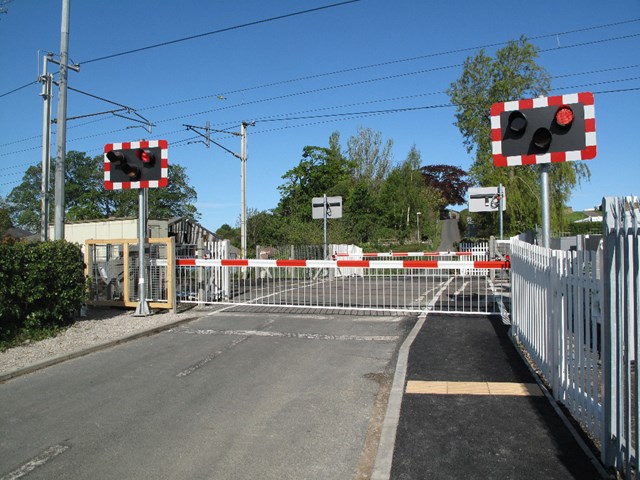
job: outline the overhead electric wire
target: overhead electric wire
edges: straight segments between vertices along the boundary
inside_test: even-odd
[[[211,94],[169,102],[153,106],[143,107],[140,110],[154,109],[194,101],[221,96],[231,95],[265,88],[314,79],[368,69],[380,67],[451,54],[480,50],[486,48],[506,45],[510,41],[504,41],[496,43],[439,52],[378,63],[371,64],[316,74],[264,84],[223,92]],[[564,46],[555,47],[542,50],[538,52],[547,52],[590,45],[600,43],[631,38],[640,36],[640,34],[628,35]],[[543,35],[527,38],[533,40],[607,27],[632,22],[639,22],[640,18],[628,21],[620,22],[570,31]]]
[[[506,45],[509,41],[504,41],[481,45],[450,50],[372,64],[323,73],[285,80],[229,92],[229,94],[295,82],[366,69],[373,68],[450,54],[459,53]],[[86,64],[117,56],[157,47],[222,32],[286,17],[281,16],[223,29],[158,44],[85,61],[80,63]],[[530,40],[536,40],[572,34],[640,22],[640,18],[632,19],[559,32],[526,37]],[[346,2],[290,14],[288,16],[298,15],[320,9],[324,9],[361,0],[351,0],[351,2]],[[35,81],[0,95],[0,98],[39,82]],[[145,108],[158,108],[179,102],[163,104]],[[215,95],[208,95],[188,101],[199,99],[208,98]],[[556,50],[560,47],[556,47],[545,51]],[[571,48],[567,46],[562,48]]]
[[[259,103],[324,91],[378,81],[385,80],[413,75],[451,68],[462,66],[462,64],[453,65],[422,70],[383,77],[327,87],[262,99],[257,100],[248,103],[244,101],[243,105]],[[285,83],[291,83],[295,81],[308,79],[340,73],[370,68],[422,58],[425,58],[479,48],[480,47],[469,47],[469,48],[439,52],[409,59],[404,59],[358,67],[332,72],[330,72],[278,82],[245,88],[226,93],[227,94],[247,91]],[[640,19],[633,19],[631,20],[584,28],[533,37],[530,39],[536,39],[579,32],[584,31],[615,26],[626,23],[638,22]],[[611,41],[625,39],[639,36],[640,34],[629,35],[609,38],[547,49],[540,51],[547,52],[562,49],[578,47]],[[584,74],[598,73],[620,69],[631,68],[637,67],[639,65],[632,65],[630,66],[618,67],[571,74],[567,74],[555,76],[552,78],[560,78]],[[216,111],[237,107],[238,105],[234,105],[181,116],[162,120],[159,122],[165,122]],[[143,108],[138,110],[145,110],[195,100],[196,99],[189,99]],[[70,87],[70,89],[119,106],[120,104],[86,92],[76,89]],[[0,155],[5,156],[14,153],[19,153],[36,149],[41,147],[34,147]],[[41,136],[33,136],[26,139],[11,142],[0,146],[4,146],[36,138],[41,138]],[[36,82],[31,82],[16,89],[14,91],[27,87]],[[195,98],[198,99],[209,98],[216,95],[208,95]],[[102,134],[107,134],[125,130],[125,129],[113,130]],[[81,137],[75,140],[82,139],[88,137]],[[99,134],[91,136],[98,136]]]
[[[32,81],[26,84],[16,88],[10,91],[0,94],[0,98],[4,97],[21,90],[30,86],[34,84],[38,83],[37,79],[36,81]]]
[[[163,42],[122,52],[104,56],[80,62],[80,65],[96,62],[121,56],[183,42],[195,39],[239,29],[293,17],[305,14],[342,6],[353,3],[359,2],[362,0],[347,0],[337,3],[323,6],[282,15],[237,25],[199,34]]]

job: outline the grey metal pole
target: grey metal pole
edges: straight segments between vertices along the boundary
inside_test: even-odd
[[[67,102],[68,46],[69,30],[70,8],[70,0],[62,0],[61,43],[58,102],[57,129],[56,163],[55,180],[55,207],[54,228],[55,240],[63,240],[65,236],[64,228],[65,218],[64,206],[65,202],[65,168],[66,146],[66,124]]]
[[[324,259],[327,260],[328,258],[327,235],[327,215],[328,205],[326,192],[323,197],[323,206],[324,212],[323,216],[324,220]]]
[[[147,189],[139,188],[139,207],[138,230],[139,262],[138,291],[138,304],[134,316],[148,316],[150,312],[146,297],[147,292],[145,278],[146,274],[145,255],[145,244],[147,220]]]
[[[542,245],[546,248],[550,248],[550,211],[549,188],[549,176],[550,164],[541,164],[541,192],[542,214]]]
[[[247,239],[246,234],[246,162],[247,158],[246,145],[246,131],[247,123],[242,121],[241,128],[241,159],[240,157],[241,165],[241,258],[246,258]]]
[[[49,238],[49,193],[50,171],[50,155],[51,123],[52,75],[47,72],[48,62],[52,55],[51,53],[47,53],[43,58],[43,72],[40,78],[42,85],[42,90],[41,95],[44,101],[43,108],[42,163],[41,196],[41,230],[40,234],[41,241],[47,241]]]
[[[498,187],[499,205],[499,213],[500,233],[500,240],[503,240],[503,187],[501,183],[500,183]]]

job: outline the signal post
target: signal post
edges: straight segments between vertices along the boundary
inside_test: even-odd
[[[146,296],[147,289],[145,279],[146,274],[145,255],[145,246],[147,219],[147,189],[152,188],[162,188],[168,186],[168,144],[166,140],[145,141],[117,143],[104,145],[104,185],[106,190],[120,190],[137,188],[139,195],[139,211],[138,232],[139,254],[138,304],[134,316],[145,316],[150,314]]]

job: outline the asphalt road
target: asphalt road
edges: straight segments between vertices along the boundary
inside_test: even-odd
[[[86,479],[179,479],[336,479],[365,478],[373,467],[378,417],[383,408],[384,391],[389,385],[397,350],[416,318],[377,316],[217,312],[171,331],[145,338],[60,364],[0,385],[0,479]]]
[[[461,240],[457,219],[442,219],[441,240],[437,251],[454,251],[454,243]]]

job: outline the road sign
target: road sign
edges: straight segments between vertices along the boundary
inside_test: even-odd
[[[480,188],[469,188],[468,192],[469,194],[469,212],[497,212],[500,208],[500,202],[499,187],[484,187]],[[502,202],[502,206],[503,212],[506,208],[506,196],[504,188],[502,186],[502,193],[503,197]]]
[[[494,103],[491,108],[491,135],[494,165],[499,167],[510,166],[552,163],[593,159],[596,155],[594,99],[593,94],[589,92]]]
[[[168,186],[168,144],[166,140],[153,140],[147,141],[115,143],[104,145],[104,185],[106,190],[160,188]]]
[[[335,197],[313,197],[312,202],[312,219],[325,219],[325,207],[326,209],[326,217],[331,219],[342,218],[342,196],[335,196]],[[326,205],[325,202],[325,198],[326,198]]]

